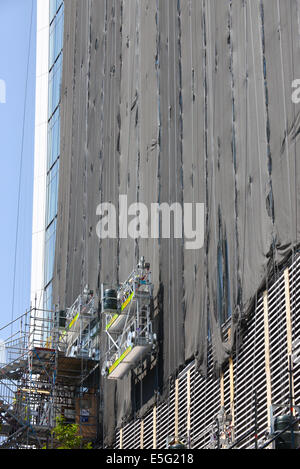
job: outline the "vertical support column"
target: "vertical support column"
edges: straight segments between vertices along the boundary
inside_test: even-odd
[[[43,309],[44,293],[44,260],[46,205],[47,145],[48,121],[48,98],[49,78],[49,55],[44,53],[49,49],[50,26],[49,23],[49,2],[42,0],[37,0],[37,13],[36,42],[37,46],[36,51],[36,101],[35,124],[34,177],[33,209],[32,220],[32,245],[31,296],[31,304],[35,304],[39,309]],[[39,299],[38,304],[36,301],[37,295]],[[32,334],[31,340],[35,337]]]
[[[153,449],[157,449],[157,435],[156,431],[157,423],[157,410],[156,406],[154,406],[153,411]]]
[[[179,382],[178,377],[175,382],[175,426],[174,430],[175,432],[175,439],[178,439],[179,435]]]
[[[140,302],[138,297],[136,297],[136,313],[137,327],[140,327]],[[134,290],[135,288],[135,281],[134,283]],[[134,297],[136,294],[137,293],[134,293]]]
[[[230,406],[232,418],[232,426],[234,427],[235,422],[235,418],[234,399],[234,377],[233,360],[231,356],[229,359],[229,363],[230,381]]]
[[[224,406],[225,401],[224,392],[224,373],[222,370],[220,378],[220,407],[223,408]]]
[[[270,354],[269,331],[268,307],[268,293],[269,292],[265,291],[263,296],[264,312],[264,322],[265,356],[265,371],[266,377],[267,399],[267,409],[268,425],[269,431],[271,428],[271,406],[272,402],[271,383],[270,359]]]
[[[230,386],[230,410],[232,418],[233,438],[234,440],[234,434],[235,418],[234,399],[234,376],[233,359],[231,356],[229,359],[229,366]],[[229,329],[228,332],[228,339],[230,342],[231,336],[231,329]],[[223,385],[224,387],[224,382]]]
[[[190,368],[187,373],[187,378],[186,376],[187,382],[187,429],[188,447],[190,450],[191,446],[191,395],[190,376]]]
[[[289,356],[292,355],[292,325],[291,314],[290,299],[289,278],[289,270],[288,268],[284,271],[285,291],[285,297],[286,313],[286,317],[287,339],[287,352]]]
[[[142,419],[140,423],[140,449],[144,449],[144,420]]]
[[[225,399],[224,380],[224,373],[222,369],[220,376],[220,410],[224,409],[225,405]],[[220,422],[218,416],[216,420],[217,428],[217,449],[221,448],[220,447]]]
[[[292,356],[292,321],[291,312],[290,297],[289,274],[289,270],[288,268],[284,271],[285,291],[285,295],[286,317],[287,341],[288,366],[288,369],[290,373],[290,398],[291,408],[290,410],[294,412],[294,382],[292,370],[292,361],[290,357]]]
[[[120,431],[119,435],[120,433],[120,438],[119,449],[123,449],[123,429],[121,428],[120,427]]]

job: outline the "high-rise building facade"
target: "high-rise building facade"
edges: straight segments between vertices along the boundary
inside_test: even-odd
[[[92,291],[99,301],[104,286],[118,288],[143,256],[150,264],[153,286],[152,319],[153,331],[157,339],[155,350],[117,381],[99,376],[103,446],[164,448],[169,438],[180,438],[195,448],[233,444],[251,429],[241,445],[252,446],[254,427],[262,445],[265,432],[271,432],[274,418],[290,400],[288,357],[294,353],[299,325],[297,317],[298,238],[299,234],[298,143],[299,108],[292,98],[293,84],[299,76],[299,29],[300,5],[298,1],[248,0],[243,1],[197,0],[67,0],[50,2],[50,13],[40,7],[38,38],[37,107],[35,201],[36,223],[33,256],[33,291],[46,311],[66,311],[84,291]],[[100,338],[99,370],[105,358],[107,343],[103,329]],[[293,403],[300,393],[296,368],[293,380]],[[153,222],[155,209],[163,214],[157,225]],[[113,366],[124,364],[124,356],[120,355]]]
[[[48,132],[47,155],[46,209],[45,258],[44,283],[44,310],[52,311],[52,286],[56,236],[56,228],[59,174],[60,142],[60,109],[61,87],[63,52],[64,8],[63,1],[54,0],[50,2],[50,24],[49,47],[49,89],[48,112]]]

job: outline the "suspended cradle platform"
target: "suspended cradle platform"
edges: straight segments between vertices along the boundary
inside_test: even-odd
[[[135,368],[140,360],[149,353],[150,353],[152,348],[152,344],[145,345],[138,345],[134,346],[132,345],[128,347],[125,351],[113,364],[108,370],[107,379],[116,380],[121,379],[133,368]]]

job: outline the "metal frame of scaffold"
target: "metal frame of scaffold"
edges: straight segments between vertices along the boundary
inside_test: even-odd
[[[40,309],[33,307],[23,315],[1,329],[0,334],[8,337],[1,342],[3,362],[0,367],[0,448],[29,448],[54,447],[53,431],[57,417],[63,415],[67,423],[77,423],[84,440],[97,441],[99,429],[99,395],[97,391],[99,379],[100,322],[96,299],[91,291],[87,287],[68,310],[57,312]],[[19,326],[16,333],[12,334],[12,326],[19,321]]]
[[[153,295],[153,286],[151,278],[150,264],[142,257],[139,263],[126,280],[116,290],[112,287],[108,288],[103,283],[101,286],[101,312],[104,324],[103,328],[106,338],[104,362],[102,368],[102,375],[108,379],[122,379],[130,370],[135,369],[144,357],[150,354],[155,349],[157,340],[156,335],[153,330],[151,307]]]

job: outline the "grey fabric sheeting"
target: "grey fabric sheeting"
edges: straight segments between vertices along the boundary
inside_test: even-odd
[[[65,0],[64,56],[61,113],[61,161],[54,286],[54,304],[61,309],[70,306],[86,285],[97,292],[101,282],[116,284],[125,279],[141,255],[151,262],[155,289],[154,315],[160,343],[157,369],[144,384],[145,398],[135,401],[137,390],[131,375],[117,384],[104,381],[104,434],[108,445],[112,443],[115,427],[143,408],[153,404],[154,391],[160,383],[167,389],[170,377],[189,360],[196,356],[201,370],[205,373],[207,349],[207,327],[213,342],[215,368],[217,373],[231,352],[241,331],[241,321],[250,313],[255,295],[273,270],[297,246],[299,234],[299,200],[297,155],[299,132],[299,106],[291,101],[293,79],[300,78],[299,43],[300,0],[142,0]],[[143,202],[150,208],[151,203],[205,203],[205,246],[197,251],[185,249],[184,239],[121,239],[118,232],[116,239],[98,240],[96,208],[100,202],[113,202],[117,208],[119,194],[128,194],[128,203]],[[232,340],[222,336],[220,324],[230,314]]]

